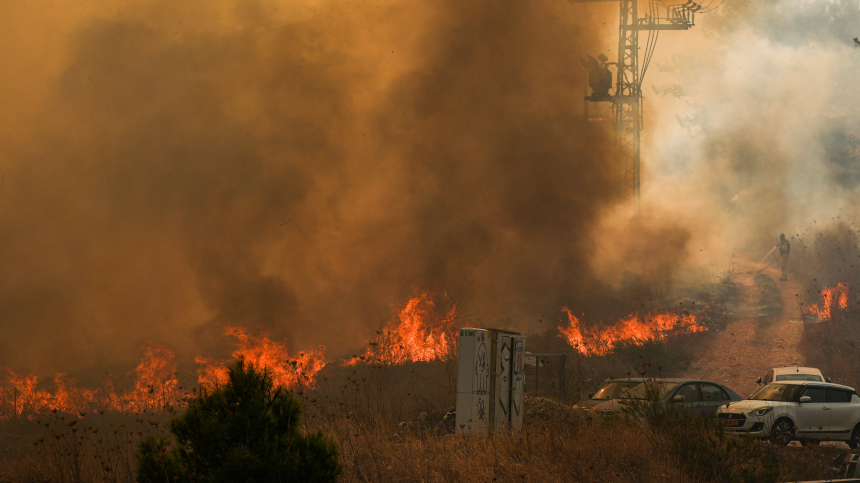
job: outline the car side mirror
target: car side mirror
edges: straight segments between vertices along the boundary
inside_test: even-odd
[[[825,380],[827,383],[831,383],[832,381],[830,377],[826,377],[828,378],[825,378]]]
[[[683,402],[684,400],[684,396],[682,395],[676,395],[673,397],[673,401],[678,402]]]
[[[592,399],[594,395],[594,393],[589,393],[588,396],[589,399]]]
[[[756,381],[757,384],[761,385],[762,383],[762,379],[760,376]]]
[[[800,396],[799,402],[802,403],[810,402],[811,401],[811,397],[809,396],[802,396],[801,398]]]

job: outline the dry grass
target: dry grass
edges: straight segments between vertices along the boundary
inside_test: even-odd
[[[801,347],[808,365],[819,368],[825,375],[832,378],[833,382],[860,389],[860,311],[850,308],[848,310],[834,309],[830,320],[814,323],[807,323],[804,327],[804,336]]]
[[[417,423],[397,427],[380,420],[364,420],[356,416],[337,415],[309,426],[324,430],[339,442],[345,466],[344,482],[470,482],[474,481],[531,482],[605,481],[624,482],[689,482],[778,481],[833,478],[835,474],[829,469],[833,459],[841,450],[830,447],[801,447],[775,448],[768,443],[727,434],[720,440],[715,423],[692,418],[677,424],[653,426],[638,419],[621,416],[589,418],[570,410],[562,409],[526,415],[522,431],[516,434],[464,437],[430,424]],[[541,405],[540,401],[528,400],[526,408]],[[742,480],[742,474],[751,479]]]
[[[685,481],[667,457],[670,450],[663,440],[652,438],[641,426],[618,420],[608,420],[603,422],[583,423],[576,425],[558,425],[553,421],[531,421],[516,435],[501,434],[485,437],[464,437],[453,434],[440,434],[425,428],[393,428],[385,424],[373,425],[343,423],[330,426],[329,432],[341,442],[346,469],[345,482],[370,481],[389,482],[422,481],[454,482],[467,481],[531,481],[556,482],[580,480],[631,482],[652,481]]]
[[[121,483],[134,481],[136,463],[135,456],[137,445],[143,437],[153,434],[167,435],[166,423],[172,415],[168,410],[156,413],[127,414],[107,412],[95,412],[81,416],[58,412],[35,416],[31,419],[6,420],[1,423],[0,482],[110,482]]]
[[[769,443],[753,442],[737,450],[739,439],[732,435],[705,444],[717,431],[713,423],[688,421],[672,425],[652,425],[637,419],[620,417],[589,419],[563,403],[539,398],[527,398],[523,430],[516,434],[464,437],[453,434],[453,423],[443,427],[437,424],[454,405],[456,385],[454,361],[397,365],[367,364],[351,367],[331,367],[320,373],[317,388],[301,388],[294,391],[306,407],[304,425],[307,430],[321,429],[335,439],[341,450],[344,467],[343,482],[419,482],[522,481],[563,482],[569,481],[672,482],[740,481],[743,473],[756,477],[742,481],[783,481],[833,478],[832,459],[847,448],[833,446],[773,448]],[[84,416],[56,414],[40,415],[37,420],[7,420],[0,423],[0,482],[134,482],[135,447],[144,435],[165,432],[170,413],[121,414],[93,412]],[[840,382],[852,384],[860,371],[860,362],[852,339],[860,345],[860,324],[852,311],[837,312],[831,321],[808,326],[805,342],[806,357]],[[610,358],[570,359],[576,369],[569,372],[572,394],[600,375],[639,370],[650,360],[662,361],[664,375],[683,368],[689,356],[680,339],[644,347],[623,348]],[[725,466],[715,472],[714,460]],[[549,370],[541,381],[552,381]]]
[[[419,391],[408,397],[404,391],[416,380],[427,381],[434,369],[440,382],[448,377],[442,364],[421,366],[415,371],[407,367],[374,370],[358,368],[343,369],[350,379],[330,379],[317,390],[306,389],[297,395],[307,407],[303,424],[307,430],[322,429],[339,443],[345,468],[343,482],[469,482],[474,481],[533,482],[600,481],[635,482],[691,482],[718,481],[704,462],[716,455],[734,465],[720,470],[720,481],[737,481],[742,469],[761,473],[766,466],[776,467],[780,480],[762,479],[748,481],[778,481],[834,477],[828,468],[833,456],[833,448],[772,448],[768,443],[752,442],[753,453],[739,452],[730,448],[734,435],[702,450],[696,444],[716,430],[712,423],[672,425],[652,425],[638,419],[622,417],[590,418],[560,402],[542,398],[527,398],[523,429],[517,434],[464,437],[453,434],[453,425],[439,426],[435,416],[419,420],[417,412],[400,424],[385,408],[431,409],[439,400],[450,405],[454,398],[429,399]],[[53,414],[39,417],[39,421],[17,420],[0,422],[3,439],[0,472],[1,482],[70,482],[89,481],[134,482],[134,450],[142,436],[164,432],[169,413],[156,414],[89,414],[81,418],[73,415]],[[698,428],[679,439],[679,428]],[[398,404],[391,400],[392,395],[409,400]],[[396,389],[386,392],[385,383]]]
[[[808,321],[804,326],[804,337],[801,348],[808,365],[821,369],[824,374],[832,378],[834,382],[860,389],[860,268],[860,235],[843,222],[811,235],[797,244],[802,249],[793,260],[797,262],[796,273],[805,286],[805,293],[798,295],[804,304],[823,304],[819,291],[842,282],[851,287],[847,309],[834,306],[830,320],[815,322]]]

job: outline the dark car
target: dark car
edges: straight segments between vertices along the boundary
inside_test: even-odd
[[[646,381],[646,378],[608,378],[604,380],[604,385],[599,388],[595,393],[589,395],[589,399],[581,402],[576,406],[582,408],[591,408],[597,405],[613,399],[618,399],[622,394]]]
[[[662,379],[649,379],[622,393],[617,398],[599,402],[590,407],[592,411],[603,413],[618,413],[622,411],[626,401],[656,397],[666,404],[683,404],[684,408],[697,413],[707,418],[713,418],[718,407],[725,404],[743,399],[736,393],[724,385],[711,381],[692,379],[664,378]]]

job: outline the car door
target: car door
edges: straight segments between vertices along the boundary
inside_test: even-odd
[[[722,388],[715,384],[704,383],[700,385],[702,397],[702,415],[706,418],[714,418],[718,407],[730,401],[730,399],[728,395]]]
[[[797,402],[797,436],[819,439],[825,438],[830,430],[831,404],[826,402],[826,391],[825,387],[817,386],[806,386],[799,397],[809,396],[812,399],[808,402]]]
[[[847,440],[850,436],[851,431],[860,418],[860,402],[850,390],[837,388],[828,387],[826,396],[831,414],[829,431],[831,439],[843,440]]]
[[[700,393],[697,383],[685,383],[677,389],[672,397],[680,395],[683,396],[683,406],[685,410],[691,411],[701,415],[702,414],[702,405]]]

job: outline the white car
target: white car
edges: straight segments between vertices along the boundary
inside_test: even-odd
[[[819,369],[810,367],[790,366],[771,369],[764,377],[759,377],[756,382],[760,385],[766,385],[772,382],[793,381],[831,382],[830,378],[825,378]]]
[[[770,438],[775,444],[786,445],[793,440],[816,442],[827,439],[847,442],[852,449],[860,446],[860,398],[854,388],[830,383],[799,381],[780,381],[762,387],[746,400],[729,403],[718,408],[717,417],[728,430],[747,433],[755,437]]]

